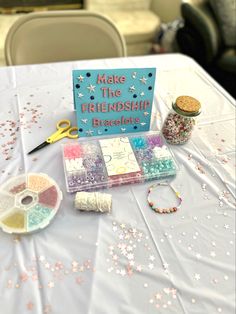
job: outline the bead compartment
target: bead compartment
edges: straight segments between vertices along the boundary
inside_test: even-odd
[[[0,187],[0,226],[4,232],[10,233],[27,234],[36,231],[45,227],[49,224],[57,212],[62,198],[62,194],[55,181],[45,174],[39,173],[30,173],[14,177],[10,179]]]
[[[81,139],[76,144],[71,142],[62,145],[63,160],[66,184],[68,192],[87,191],[93,191],[118,186],[125,184],[141,183],[143,182],[175,175],[177,170],[177,164],[170,149],[167,146],[162,136],[159,132],[149,132],[151,133],[138,135],[113,137],[114,140],[121,139],[121,141],[128,141],[131,147],[132,153],[130,161],[138,163],[138,169],[125,173],[122,168],[129,168],[129,163],[127,160],[123,166],[121,161],[121,174],[111,175],[112,169],[107,169],[109,162],[109,156],[103,154],[99,139]],[[69,160],[73,162],[76,158],[82,158],[82,163],[85,169],[68,169],[67,164]],[[78,157],[74,153],[77,149],[78,153]],[[72,147],[74,152],[70,154]],[[112,150],[112,144],[109,148]]]

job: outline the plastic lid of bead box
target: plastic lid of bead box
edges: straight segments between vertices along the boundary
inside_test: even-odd
[[[127,136],[122,136],[97,139],[81,139],[75,143],[69,143],[62,145],[64,166],[67,189],[68,192],[83,191],[91,191],[103,188],[108,188],[125,184],[140,183],[146,181],[157,179],[169,176],[175,175],[177,170],[177,164],[172,153],[165,143],[164,139],[159,132],[149,132],[143,134]]]
[[[10,179],[0,187],[0,226],[5,232],[10,233],[26,234],[45,228],[51,221],[57,212],[62,198],[62,194],[55,181],[45,174],[39,173],[29,173],[14,177]]]

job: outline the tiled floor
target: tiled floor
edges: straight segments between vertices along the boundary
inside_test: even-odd
[[[10,14],[8,15],[4,14],[0,14],[0,66],[6,66],[4,54],[4,49],[5,39],[8,32],[8,31],[13,23],[21,16],[24,14]]]

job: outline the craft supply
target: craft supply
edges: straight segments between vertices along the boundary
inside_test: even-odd
[[[161,183],[157,183],[150,186],[148,190],[147,200],[149,205],[151,208],[153,210],[158,213],[162,214],[163,213],[170,213],[175,212],[181,207],[182,199],[180,196],[179,192],[176,191],[169,183],[165,182],[159,182]],[[153,190],[160,186],[166,186],[171,188],[171,189],[175,194],[178,199],[179,202],[177,206],[172,207],[168,208],[163,208],[155,207],[154,203],[151,199],[150,195]]]
[[[194,117],[200,114],[201,106],[200,102],[194,98],[189,96],[179,96],[173,104],[171,112],[168,115],[163,125],[162,132],[164,136],[168,143],[173,144],[183,144],[187,142],[190,138],[194,127],[195,122]]]
[[[102,193],[96,192],[77,192],[75,198],[75,208],[84,211],[92,211],[104,213],[105,212],[110,212],[112,207],[112,198],[111,194]]]
[[[171,152],[165,144],[162,136],[158,133],[153,133],[137,136],[130,136],[116,137],[97,140],[96,139],[84,140],[80,140],[79,143],[68,143],[63,145],[63,157],[65,174],[68,192],[83,191],[91,191],[103,188],[108,188],[125,184],[137,183],[169,176],[176,174],[176,163]]]
[[[39,173],[29,173],[23,175],[17,176],[10,179],[7,182],[0,186],[0,226],[5,232],[10,233],[26,234],[46,227],[50,223],[57,212],[62,198],[62,194],[55,181],[45,174]]]
[[[31,154],[45,147],[50,144],[54,143],[63,138],[66,137],[73,139],[78,138],[78,128],[76,127],[71,127],[71,122],[68,120],[61,120],[59,121],[58,121],[56,126],[57,130],[56,132],[46,139],[46,141],[39,145],[28,153],[29,154]]]

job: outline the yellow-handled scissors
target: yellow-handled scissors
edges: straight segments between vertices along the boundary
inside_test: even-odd
[[[76,127],[71,127],[71,122],[68,120],[62,120],[58,121],[56,126],[57,130],[56,132],[46,139],[47,140],[29,152],[28,154],[31,154],[50,144],[51,144],[65,137],[67,137],[73,139],[77,138],[79,137],[78,132],[78,128]]]

